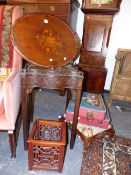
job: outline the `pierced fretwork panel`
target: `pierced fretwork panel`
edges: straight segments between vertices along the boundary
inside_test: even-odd
[[[34,139],[39,140],[56,141],[61,141],[61,135],[62,129],[61,127],[53,126],[43,125],[39,125],[39,130],[36,130],[35,134],[34,135]]]
[[[56,147],[51,147],[37,146],[33,146],[33,167],[49,169],[58,169],[58,164],[60,148]]]

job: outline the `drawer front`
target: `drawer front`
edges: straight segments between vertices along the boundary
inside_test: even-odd
[[[37,11],[37,6],[35,5],[24,5],[26,6],[21,6],[24,14],[32,13]]]
[[[46,5],[42,5],[38,6],[40,5],[37,6],[37,10],[40,11],[50,14],[59,15],[64,15],[68,14],[70,9],[69,10],[69,5],[60,5],[48,4],[44,4]]]
[[[71,1],[72,0],[7,0],[7,3],[10,4],[27,4],[25,3],[30,4],[42,4],[47,3],[45,4],[49,3],[53,3],[57,4],[62,3],[64,4],[69,3],[70,5]]]
[[[47,4],[43,5],[23,5],[22,7],[24,15],[25,14],[36,12],[42,12],[44,13],[53,15],[58,17],[64,21],[65,22],[69,23],[70,17],[69,19],[70,13],[70,6],[68,5],[58,5],[50,4]]]
[[[60,15],[65,16],[63,15],[68,15],[70,11],[70,9],[69,5],[57,5],[51,4],[47,4],[45,5],[23,5],[22,7],[24,11],[24,13],[36,12],[36,11],[41,12],[48,13],[46,14]]]

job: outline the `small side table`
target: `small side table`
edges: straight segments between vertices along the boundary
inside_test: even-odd
[[[77,124],[78,120],[78,115],[80,102],[82,86],[83,78],[83,74],[82,72],[72,68],[73,67],[68,68],[64,68],[60,67],[62,68],[54,68],[46,69],[42,68],[38,69],[36,68],[32,69],[23,69],[22,74],[21,72],[22,82],[22,107],[23,127],[24,145],[24,149],[27,150],[27,141],[29,136],[30,118],[28,115],[27,104],[27,98],[30,93],[32,93],[32,90],[37,87],[40,88],[64,90],[62,89],[68,89],[67,94],[67,101],[68,99],[71,88],[72,90],[76,90],[76,98],[74,110],[73,124],[72,125],[71,133],[70,148],[73,149],[75,141]]]
[[[76,93],[76,97],[77,95],[74,114],[73,127],[71,133],[71,142],[70,147],[73,148],[75,140],[77,120],[78,120],[78,116],[80,101],[83,77],[83,73],[76,70],[68,69],[62,67],[69,64],[75,59],[76,59],[79,52],[80,42],[77,35],[72,31],[68,25],[58,18],[54,16],[41,13],[33,13],[31,14],[25,15],[18,19],[15,23],[12,28],[11,35],[12,42],[17,52],[27,61],[37,67],[33,68],[31,67],[23,70],[21,74],[22,78],[22,109],[23,125],[24,141],[24,145],[25,151],[27,148],[27,141],[29,134],[30,118],[31,112],[28,117],[28,105],[27,107],[28,99],[28,95],[32,93],[32,90],[36,87],[40,88],[55,89],[68,89],[67,97],[69,97],[70,89],[73,89],[77,91]]]

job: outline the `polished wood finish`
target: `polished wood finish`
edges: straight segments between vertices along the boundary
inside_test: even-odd
[[[102,65],[103,66],[105,62],[105,58],[107,53],[107,50],[109,42],[110,34],[112,23],[112,19],[114,18],[110,15],[103,15],[87,14],[86,16],[85,14],[84,25],[83,41],[82,44],[83,44],[81,50],[80,64],[86,64],[96,66]]]
[[[69,24],[70,20],[71,6],[71,0],[60,0],[62,1],[56,0],[30,0],[32,1],[28,0],[7,0],[7,3],[10,4],[21,5],[22,11],[23,9],[23,14],[33,13],[36,12],[40,12],[48,14],[54,15],[58,17],[64,21],[65,22]]]
[[[12,28],[12,40],[14,44],[15,49],[28,61],[39,66],[46,67],[58,67],[63,66],[71,62],[77,55],[79,43],[77,39],[76,34],[70,29],[68,25],[54,16],[44,14],[40,13],[29,14],[22,17],[18,19],[15,23]]]
[[[27,99],[30,93],[32,93],[33,89],[37,87],[39,88],[56,89],[60,90],[63,89],[72,89],[76,91],[76,98],[74,110],[74,114],[72,127],[70,144],[70,148],[73,149],[75,141],[76,134],[76,130],[78,119],[79,108],[81,95],[82,86],[83,78],[83,73],[76,70],[60,68],[56,68],[58,69],[27,69],[27,73],[26,70],[21,74],[22,76],[22,87],[21,85],[22,91],[22,108],[23,126],[24,146],[25,150],[27,150],[27,142],[29,134],[30,123],[30,119],[27,108]]]
[[[87,89],[89,93],[90,92],[95,91],[93,92],[100,94],[98,93],[103,93],[103,89],[105,84],[106,74],[107,76],[107,71],[105,67],[94,67],[90,66],[92,67],[88,66],[89,67],[83,66],[82,68],[78,68],[84,72],[83,90],[86,91]]]
[[[116,54],[116,59],[114,71],[111,85],[109,97],[109,105],[111,105],[113,99],[114,100],[120,100],[128,102],[131,102],[131,49],[118,49],[117,56]]]
[[[12,29],[12,41],[15,48],[25,59],[34,64],[29,65],[29,67],[23,70],[21,74],[22,78],[22,107],[23,127],[24,145],[25,151],[27,148],[27,140],[29,135],[30,119],[30,114],[27,113],[32,110],[28,110],[28,103],[33,107],[32,102],[28,101],[29,94],[32,93],[32,90],[37,87],[38,88],[56,89],[61,90],[68,89],[72,89],[76,90],[76,100],[74,109],[73,128],[72,126],[70,146],[72,150],[75,142],[76,132],[76,128],[78,120],[78,116],[81,94],[83,78],[83,73],[74,68],[73,69],[70,65],[65,68],[58,67],[64,65],[70,62],[74,57],[77,52],[77,41],[70,28],[61,20],[53,16],[38,13],[34,14],[29,14],[18,19],[14,25]],[[47,34],[50,29],[52,33],[50,34],[48,39],[46,43],[42,40],[42,44],[37,41],[37,35],[42,34],[43,30],[46,30]],[[53,41],[54,47],[52,47],[49,53],[45,48],[45,44],[50,46],[50,38],[52,43],[52,37]],[[59,46],[56,45],[59,40],[62,45],[62,49],[57,50]],[[53,60],[56,55],[60,57],[54,61]],[[47,28],[43,28],[43,24],[47,26]],[[30,27],[30,34],[28,34],[28,30]],[[56,40],[54,43],[54,38]]]
[[[28,139],[28,162],[29,170],[43,170],[58,171],[60,174],[62,171],[64,162],[66,147],[67,143],[66,138],[66,123],[61,121],[42,120],[38,119],[40,120],[36,120],[34,124]],[[50,154],[46,153],[50,150]],[[34,147],[37,147],[35,151],[34,148]],[[44,165],[43,162],[46,162]],[[36,151],[37,149],[37,153]]]
[[[83,0],[82,9],[82,10],[84,14],[84,21],[83,34],[82,45],[80,55],[80,59],[79,66],[80,70],[84,71],[85,73],[85,80],[84,84],[86,84],[86,90],[95,93],[102,93],[104,89],[105,82],[107,71],[105,67],[105,60],[107,53],[109,43],[112,24],[113,19],[113,15],[119,10],[120,3],[118,0],[114,0],[112,3],[106,4],[92,4],[87,0],[88,1]]]

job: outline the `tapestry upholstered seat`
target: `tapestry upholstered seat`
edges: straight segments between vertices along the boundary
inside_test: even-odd
[[[12,45],[10,37],[10,33],[12,24],[14,23],[17,18],[21,16],[20,8],[16,6],[17,7],[5,5],[6,6],[2,5],[0,7],[0,131],[8,131],[10,144],[11,153],[11,157],[15,157],[16,155],[16,129],[16,125],[18,117],[17,117],[19,112],[21,100],[21,86],[20,71],[22,63],[22,60],[20,56],[15,50]]]

